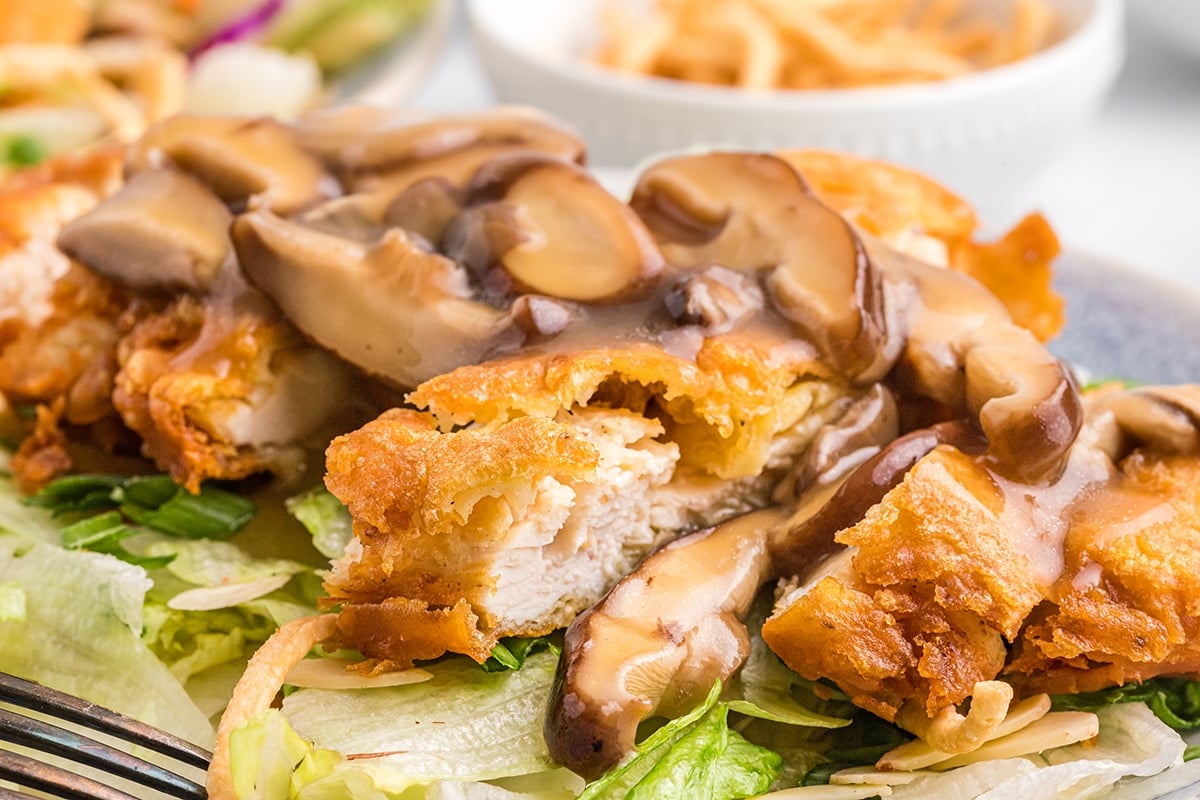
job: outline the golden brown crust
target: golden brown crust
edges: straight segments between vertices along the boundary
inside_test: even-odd
[[[923,702],[929,715],[969,698],[975,684],[995,677],[1004,664],[1004,633],[1011,637],[1041,596],[1031,578],[1028,559],[1014,545],[999,514],[1003,502],[990,478],[972,459],[951,448],[942,446],[921,461],[861,522],[837,535],[838,541],[855,548],[850,575],[828,576],[792,603],[776,611],[763,627],[763,638],[793,669],[811,679],[832,678],[857,704],[891,720],[908,698]]]
[[[512,521],[508,498],[529,495],[535,480],[548,475],[562,481],[587,481],[597,464],[597,449],[577,436],[569,425],[543,417],[522,417],[489,429],[440,434],[427,414],[397,408],[360,429],[335,439],[327,452],[327,487],[351,510],[361,550],[339,561],[325,586],[333,602],[344,603],[344,612],[363,617],[383,614],[393,625],[406,618],[424,626],[435,620],[464,621],[463,615],[443,617],[444,610],[466,602],[480,609],[493,582],[488,560],[471,552],[505,536]],[[482,651],[481,639],[462,636],[450,625],[444,631],[444,647],[470,640],[469,653],[490,652],[490,644]],[[397,650],[385,653],[375,648],[372,657],[406,661],[416,657]],[[488,630],[494,620],[476,618],[472,611],[471,623]],[[456,565],[452,571],[436,570],[436,565]]]
[[[1200,458],[1192,455],[1161,456],[1146,452],[1133,452],[1120,466],[1130,488],[1169,502],[1169,507],[1150,505],[1143,518],[1158,521],[1109,526],[1106,531],[1077,525],[1068,536],[1064,577],[1055,585],[1051,604],[1024,630],[1008,672],[1009,679],[1030,691],[1068,692],[1087,691],[1163,675],[1200,674],[1200,511]]]
[[[855,703],[891,720],[906,703],[917,704],[930,719],[970,698],[976,684],[1002,676],[1022,693],[1089,691],[1163,675],[1200,673],[1200,547],[1200,457],[1135,451],[1110,478],[1088,486],[1082,503],[1063,510],[1063,566],[1047,583],[1038,583],[1031,555],[1051,556],[1026,542],[1032,520],[1020,513],[1004,513],[1005,504],[1024,501],[1004,494],[982,465],[956,451],[942,448],[928,455],[857,525],[838,534],[838,541],[855,549],[848,567],[820,580],[807,593],[789,596],[763,628],[764,639],[793,668],[810,679],[831,678]]]
[[[955,244],[951,251],[951,263],[953,267],[975,278],[1004,303],[1016,323],[1028,329],[1042,342],[1052,339],[1065,325],[1065,301],[1052,289],[1053,263],[1061,250],[1056,234],[1042,215],[1035,213],[1025,217],[999,240],[991,243],[962,242]]]
[[[410,401],[430,411],[443,429],[470,422],[488,424],[522,415],[553,416],[561,409],[598,404],[630,409],[637,413],[653,412],[651,402],[664,412],[668,438],[680,446],[681,462],[725,479],[759,474],[765,462],[771,441],[780,429],[786,391],[803,377],[825,373],[807,351],[796,357],[786,354],[765,354],[733,337],[709,337],[692,362],[649,345],[590,349],[569,354],[520,356],[462,368],[424,383],[409,396]]]
[[[968,241],[976,229],[977,221],[974,211],[968,203],[934,181],[916,172],[883,162],[836,152],[817,150],[786,150],[779,154],[799,171],[821,200],[880,238],[888,239],[915,228],[948,244]]]
[[[436,658],[448,651],[465,654],[480,662],[489,658],[495,639],[480,631],[478,619],[466,600],[461,599],[448,607],[432,608],[422,600],[393,597],[378,603],[346,604],[338,616],[338,633],[344,640],[351,643],[366,657],[386,661],[389,669],[406,669],[415,661]]]
[[[13,467],[19,482],[27,489],[38,487],[72,466],[61,425],[110,425],[115,415],[110,399],[116,367],[115,348],[118,337],[118,319],[127,301],[118,287],[58,253],[53,244],[63,223],[89,209],[119,185],[122,149],[109,147],[86,154],[55,159],[39,167],[12,175],[0,190],[0,344],[0,392],[13,403],[40,405],[37,428],[23,445]]]

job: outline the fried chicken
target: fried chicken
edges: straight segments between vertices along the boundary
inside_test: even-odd
[[[810,679],[831,679],[858,705],[922,733],[935,719],[949,717],[985,683],[1003,678],[1021,693],[1086,691],[1162,675],[1195,673],[1200,667],[1197,614],[1200,609],[1200,512],[1200,452],[1179,453],[1142,443],[1133,450],[1115,449],[1105,430],[1112,422],[1093,402],[1088,423],[1057,482],[1029,487],[997,477],[983,460],[943,446],[928,455],[858,523],[835,537],[847,548],[802,582],[789,585],[763,629],[764,640],[794,669]],[[1183,394],[1200,398],[1200,387],[1180,387]]]
[[[230,295],[201,298],[185,295],[161,308],[133,307],[131,321],[117,351],[120,366],[112,399],[124,422],[141,437],[143,453],[193,492],[205,478],[238,479],[259,472],[284,472],[300,464],[302,448],[318,451],[333,434],[352,427],[370,413],[356,400],[356,377],[343,363],[305,342],[265,299],[234,276],[227,276]]]
[[[452,650],[483,661],[501,636],[545,634],[565,625],[594,602],[654,547],[684,530],[769,503],[771,490],[823,424],[846,410],[845,392],[829,383],[762,371],[773,378],[752,383],[731,380],[739,371],[712,365],[706,368],[655,349],[634,348],[554,357],[522,357],[481,368],[466,367],[420,387],[412,396],[434,412],[395,411],[334,442],[328,451],[327,486],[348,506],[355,521],[356,542],[334,568],[326,584],[332,602],[341,603],[341,636],[372,658],[397,666]],[[449,432],[437,429],[439,411]]]
[[[264,297],[227,268],[218,291],[168,300],[153,292],[142,294],[68,256],[56,245],[63,227],[95,209],[120,188],[124,148],[110,148],[48,162],[39,168],[11,176],[0,192],[0,391],[11,406],[37,405],[35,429],[26,431],[12,468],[25,490],[32,490],[73,467],[72,442],[87,440],[105,449],[140,442],[142,453],[193,491],[207,478],[238,479],[254,472],[283,470],[296,463],[300,446],[319,452],[331,436],[368,419],[377,407],[344,401],[360,394],[355,373],[334,357],[306,342]]]

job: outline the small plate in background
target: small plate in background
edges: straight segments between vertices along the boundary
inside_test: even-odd
[[[403,35],[394,43],[345,75],[338,78],[331,84],[330,105],[358,103],[386,107],[401,106],[419,90],[423,81],[437,64],[454,28],[455,0],[435,0],[427,15],[414,29]]]

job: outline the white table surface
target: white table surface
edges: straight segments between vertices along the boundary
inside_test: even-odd
[[[1168,49],[1130,23],[1128,60],[1108,103],[1091,128],[1077,139],[1037,184],[1038,208],[1048,216],[1067,248],[1100,257],[1200,293],[1200,61],[1189,61]],[[483,70],[473,52],[461,9],[447,47],[411,102],[415,106],[437,111],[463,111],[483,108],[497,102]]]

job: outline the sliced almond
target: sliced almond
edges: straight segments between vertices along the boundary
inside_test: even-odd
[[[898,746],[880,758],[876,765],[879,770],[896,771],[910,771],[932,766],[954,757],[935,748],[923,740],[917,739]],[[1013,707],[987,741],[992,741],[1012,734],[1045,717],[1051,707],[1050,697],[1044,693],[1024,699]]]
[[[1088,712],[1067,711],[1050,713],[1012,734],[989,742],[972,752],[960,755],[934,765],[935,769],[944,770],[988,760],[1010,758],[1033,754],[1091,739],[1099,734],[1099,720],[1095,714]]]
[[[356,662],[346,659],[333,657],[306,658],[290,668],[283,683],[300,688],[332,690],[353,690],[391,687],[424,682],[433,678],[432,673],[418,668],[383,673],[376,675],[363,675],[347,669]]]
[[[910,783],[919,777],[937,774],[931,771],[914,771],[900,772],[877,769],[869,767],[853,767],[833,773],[830,777],[830,784],[845,785],[893,786]]]
[[[171,609],[185,611],[206,611],[227,608],[262,597],[286,585],[291,579],[291,574],[282,574],[245,582],[233,583],[212,587],[203,587],[184,591],[168,600],[167,605]]]

